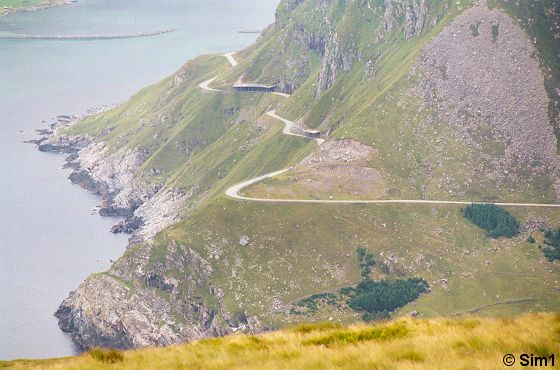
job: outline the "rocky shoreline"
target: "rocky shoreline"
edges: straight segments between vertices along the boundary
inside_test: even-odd
[[[210,263],[189,247],[173,244],[166,247],[173,257],[163,262],[154,264],[149,260],[154,246],[153,237],[156,233],[179,220],[186,202],[193,196],[193,192],[152,185],[140,180],[139,170],[150,153],[122,148],[116,151],[110,151],[107,144],[87,135],[67,136],[64,132],[84,118],[80,116],[59,116],[49,129],[37,131],[42,137],[32,141],[40,151],[68,154],[65,167],[71,170],[69,179],[86,190],[100,196],[99,214],[103,216],[125,216],[124,220],[113,227],[111,232],[131,233],[128,248],[137,248],[134,254],[125,253],[106,273],[92,275],[65,299],[55,313],[61,330],[71,335],[77,346],[83,350],[99,346],[125,349],[146,346],[160,346],[179,343],[191,340],[224,335],[238,331],[251,333],[265,330],[256,318],[230,314],[223,308],[223,290],[212,285],[210,278],[213,272]],[[167,277],[166,272],[170,270],[189,271],[188,275],[178,279]],[[210,293],[212,304],[201,300],[198,293],[201,289]],[[190,281],[191,287],[187,292],[180,286],[180,281]]]
[[[164,228],[179,220],[179,212],[184,203],[191,195],[179,189],[169,189],[163,190],[161,185],[148,184],[140,180],[138,170],[150,153],[125,149],[112,152],[105,143],[96,141],[88,135],[65,136],[64,132],[84,118],[80,116],[59,116],[49,129],[36,131],[42,136],[29,142],[37,145],[38,151],[67,154],[65,168],[70,169],[69,181],[102,198],[98,213],[102,216],[125,216],[125,220],[114,226],[111,231],[117,233],[123,232],[131,234],[130,245],[147,240]]]

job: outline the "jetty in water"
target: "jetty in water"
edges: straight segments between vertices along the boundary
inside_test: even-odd
[[[87,34],[79,35],[37,35],[15,34],[0,34],[0,39],[9,40],[59,40],[101,40],[118,39],[137,38],[154,36],[174,32],[176,31],[172,27],[167,29],[157,30],[149,32],[126,33],[120,34],[97,34],[85,35]]]

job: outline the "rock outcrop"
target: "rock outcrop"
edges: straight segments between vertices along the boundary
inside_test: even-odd
[[[316,96],[320,96],[325,91],[331,87],[335,81],[339,72],[343,71],[348,73],[352,68],[354,63],[360,58],[355,45],[343,45],[339,40],[337,33],[332,33],[328,39],[325,49],[317,82],[316,92]]]
[[[409,39],[414,37],[418,37],[423,31],[427,21],[428,9],[429,2],[425,0],[399,1],[391,0],[385,0],[385,10],[383,18],[383,28],[385,32],[391,32],[399,27],[399,19],[404,15],[405,20],[404,27],[404,32],[405,38]]]
[[[37,131],[44,136],[37,140],[31,140],[30,143],[36,144],[39,150],[43,152],[50,152],[72,154],[76,153],[80,150],[86,148],[92,144],[92,138],[86,135],[68,136],[64,135],[64,131],[77,122],[81,118],[75,117],[64,116],[50,126],[50,129]]]
[[[223,310],[223,292],[209,281],[213,271],[209,263],[191,248],[173,244],[168,244],[165,260],[155,260],[152,256],[154,245],[150,243],[142,245],[136,253],[126,255],[113,265],[109,272],[91,276],[63,302],[55,314],[62,330],[71,334],[75,342],[85,349],[100,346],[119,348],[130,348],[146,346],[162,346],[201,338],[224,335],[234,331],[255,332],[262,330],[252,318],[241,321],[235,319]],[[176,278],[168,278],[169,271],[176,271]]]

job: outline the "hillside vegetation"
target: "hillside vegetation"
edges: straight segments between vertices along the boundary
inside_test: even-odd
[[[359,285],[363,277],[363,264],[355,258],[360,247],[376,261],[368,273],[373,281],[395,282],[421,278],[429,285],[386,309],[394,316],[412,313],[427,317],[472,313],[509,317],[531,311],[557,311],[560,304],[560,267],[539,249],[547,232],[560,226],[558,209],[519,206],[506,209],[519,224],[512,238],[493,238],[463,217],[459,205],[389,204],[374,205],[260,203],[230,199],[224,190],[245,180],[288,167],[290,171],[242,191],[264,197],[299,199],[431,199],[485,202],[558,203],[560,192],[560,158],[556,151],[558,119],[553,88],[559,56],[551,51],[558,42],[557,1],[544,1],[490,2],[452,1],[357,1],[283,0],[279,6],[275,23],[266,29],[255,44],[235,55],[238,64],[234,67],[222,56],[202,56],[187,63],[180,71],[153,86],[144,89],[119,108],[87,118],[64,132],[72,140],[89,140],[92,144],[71,158],[72,180],[104,197],[102,213],[128,217],[114,230],[133,232],[130,248],[107,272],[91,276],[65,300],[57,312],[62,327],[84,348],[103,346],[124,348],[169,344],[238,332],[252,333],[299,323],[327,320],[348,324],[362,319],[365,305],[351,305],[336,292]],[[296,123],[296,129],[317,128],[327,141],[318,148],[316,141],[282,134],[283,123],[266,114],[272,110]],[[232,83],[243,82],[275,83],[288,97],[261,93],[241,94],[231,90]],[[313,297],[323,297],[303,313],[294,306]],[[548,20],[536,22],[522,10],[529,7]],[[209,91],[198,86],[211,79]]]
[[[343,327],[329,323],[314,325],[304,325],[258,336],[236,335],[224,338],[197,341],[190,344],[162,349],[147,349],[125,352],[95,350],[77,357],[53,360],[0,362],[0,368],[21,369],[238,369],[442,369],[501,369],[504,355],[512,354],[518,357],[524,353],[542,357],[547,357],[560,352],[560,344],[557,339],[560,332],[560,319],[559,315],[531,314],[511,320],[480,318],[416,320],[404,319],[370,326],[362,325]],[[515,365],[513,369],[523,368]]]
[[[50,6],[59,5],[65,3],[65,0],[0,0],[0,16],[9,13],[13,11],[30,10],[40,9],[41,8]]]

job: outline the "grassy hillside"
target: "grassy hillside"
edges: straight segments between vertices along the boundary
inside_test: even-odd
[[[0,7],[10,7],[17,8],[28,7],[32,6],[45,4],[49,2],[49,0],[4,0],[0,1]]]
[[[418,311],[421,315],[431,317],[473,311],[486,315],[510,316],[531,310],[555,311],[559,301],[557,281],[560,277],[558,268],[545,261],[537,243],[531,244],[520,238],[495,240],[487,237],[484,231],[468,223],[455,206],[381,206],[257,205],[221,199],[164,232],[155,244],[162,247],[170,243],[180,243],[194,249],[210,262],[216,272],[213,283],[228,290],[223,302],[229,312],[242,312],[262,318],[270,327],[280,327],[294,322],[333,319],[347,323],[356,320],[360,315],[344,306],[323,305],[318,311],[303,315],[288,314],[290,306],[277,303],[294,302],[309,295],[355,284],[359,279],[359,266],[354,253],[360,245],[374,254],[376,261],[373,271],[375,279],[394,279],[404,276],[420,276],[431,283],[431,292],[405,308],[403,312]],[[524,222],[536,216],[549,218],[560,224],[560,216],[557,211],[537,211],[529,209],[515,209],[514,214]],[[245,234],[251,242],[243,248],[237,242]],[[542,241],[543,234],[535,231],[534,236]],[[390,256],[396,257],[397,262],[389,262]],[[390,265],[390,272],[384,265]]]
[[[191,344],[160,349],[146,349],[128,352],[122,352],[96,350],[77,357],[51,360],[0,362],[0,367],[15,369],[190,369],[410,369],[497,369],[503,366],[503,357],[507,354],[514,354],[520,362],[519,355],[524,354],[545,357],[556,354],[555,360],[557,364],[560,345],[557,339],[560,332],[560,319],[558,315],[533,314],[511,319],[492,319],[472,317],[465,319],[441,319],[423,320],[403,319],[371,326],[362,325],[343,327],[333,324],[305,325],[257,336],[236,335],[224,338],[197,341]],[[516,365],[514,369],[523,367]]]
[[[14,10],[30,9],[39,8],[45,6],[64,3],[60,0],[0,0],[0,16],[8,13]]]
[[[110,151],[141,150],[145,159],[136,176],[155,188],[180,189],[191,194],[178,222],[162,231],[153,239],[132,247],[106,274],[91,276],[87,282],[107,288],[107,279],[124,289],[127,301],[167,307],[166,314],[145,319],[158,328],[178,332],[197,320],[190,308],[193,303],[210,310],[212,319],[236,328],[250,317],[262,328],[277,328],[296,323],[327,320],[349,324],[361,319],[360,313],[350,309],[339,294],[340,288],[356,285],[361,271],[355,250],[361,246],[376,259],[372,277],[389,281],[414,277],[424,278],[430,284],[430,292],[393,314],[414,312],[427,317],[472,313],[509,317],[528,311],[557,311],[560,301],[560,266],[545,259],[539,248],[547,229],[560,226],[560,215],[556,210],[521,207],[509,209],[520,223],[522,232],[515,238],[492,239],[462,216],[459,206],[444,205],[370,205],[264,204],[231,200],[223,192],[236,183],[295,164],[317,150],[316,142],[281,134],[281,124],[265,114],[272,109],[306,127],[322,129],[331,140],[348,139],[370,148],[373,155],[361,165],[378,172],[385,191],[367,193],[393,199],[429,199],[479,201],[558,202],[553,159],[538,144],[551,142],[555,132],[533,129],[532,124],[546,122],[533,115],[546,99],[511,103],[510,97],[538,90],[539,81],[504,98],[500,86],[485,90],[475,85],[472,96],[430,95],[432,90],[447,93],[464,85],[446,86],[452,79],[467,75],[469,81],[487,77],[470,56],[435,67],[437,75],[430,70],[430,47],[454,46],[444,41],[460,33],[446,29],[460,16],[464,44],[477,55],[503,57],[506,66],[517,69],[510,45],[530,45],[531,41],[505,13],[479,9],[466,15],[472,5],[470,1],[432,1],[424,8],[411,1],[395,3],[391,11],[383,1],[282,1],[275,21],[254,45],[236,55],[239,64],[233,69],[223,56],[202,56],[188,63],[174,75],[141,91],[123,106],[89,118],[67,131],[68,135],[86,134],[109,145]],[[236,94],[229,89],[239,78],[247,82],[276,83],[281,91],[294,93],[289,99],[270,94]],[[525,55],[530,71],[495,74],[505,86],[554,63],[554,55],[543,54],[541,65]],[[314,294],[337,294],[335,302],[321,302],[310,312],[293,313],[293,305]],[[475,21],[480,14],[501,21],[501,37]],[[269,180],[266,185],[283,189],[298,185],[289,172],[282,178]],[[488,101],[510,108],[485,118],[468,109],[485,110]],[[516,15],[526,3],[492,2],[494,6]],[[524,32],[547,40],[537,43],[547,50],[552,42],[539,27]],[[213,92],[200,89],[197,84],[215,77],[211,87],[227,91]],[[351,189],[345,194],[320,194],[326,198],[349,198]],[[519,141],[518,132],[527,133],[528,149]],[[316,196],[295,188],[294,193],[305,199]],[[97,299],[84,287],[84,301]],[[525,241],[531,233],[538,243]],[[519,116],[513,108],[527,108]],[[418,357],[432,362],[428,354]]]

